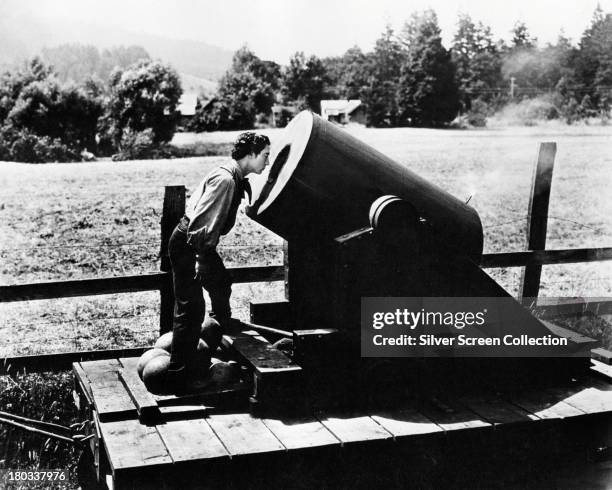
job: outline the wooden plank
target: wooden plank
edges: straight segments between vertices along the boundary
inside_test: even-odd
[[[612,366],[603,363],[595,359],[590,360],[592,363],[591,370],[599,375],[604,377],[607,382],[612,382]]]
[[[220,458],[229,458],[229,454],[219,439],[208,424],[202,419],[194,420],[180,420],[167,422],[163,424],[158,424],[156,427],[174,463],[179,462],[199,460],[206,460],[208,461]]]
[[[136,407],[118,376],[118,371],[121,367],[120,363],[116,360],[108,360],[104,361],[83,362],[81,365],[89,381],[95,408],[101,421],[105,421],[117,420],[136,417],[137,413]]]
[[[88,361],[94,361],[132,356],[138,357],[147,350],[152,347],[143,347],[89,351],[72,352],[56,354],[44,354],[12,357],[0,359],[0,374],[7,374],[24,369],[28,372],[53,371],[53,372],[70,369],[73,364]]]
[[[184,420],[192,418],[201,418],[206,416],[210,413],[212,408],[195,402],[191,403],[186,402],[186,403],[179,405],[163,406],[159,407],[162,421],[180,420]]]
[[[483,419],[491,423],[495,427],[502,425],[513,425],[521,423],[527,423],[539,420],[539,417],[500,398],[489,394],[478,394],[480,395],[464,396],[459,398],[458,401],[467,408],[478,415]]]
[[[534,169],[528,214],[529,218],[527,230],[527,245],[526,250],[545,250],[549,202],[556,148],[556,143],[552,142],[540,143],[536,165]],[[538,296],[542,265],[527,265],[523,271],[520,287],[519,297],[524,298],[528,301]]]
[[[612,365],[612,351],[602,348],[591,349],[591,358],[599,362],[603,363],[607,365]]]
[[[296,449],[335,445],[341,443],[324,425],[312,416],[304,416],[306,417],[284,418],[280,419],[274,418],[269,418],[263,419],[263,422],[287,449]]]
[[[567,418],[583,416],[586,413],[564,402],[565,397],[561,394],[543,390],[538,391],[530,391],[519,394],[509,395],[507,400],[517,406],[535,415],[542,420],[561,420]]]
[[[564,402],[573,407],[587,414],[592,414],[612,412],[612,385],[593,378],[590,378],[583,381],[578,382],[566,390],[554,389],[546,390],[564,397]]]
[[[106,384],[110,380],[118,379],[117,374],[118,369],[122,367],[120,363],[117,359],[107,359],[109,360],[91,361],[82,362],[81,366],[87,378],[92,386],[97,386]]]
[[[79,362],[74,362],[72,366],[76,385],[85,398],[89,407],[93,406],[93,397],[90,386],[89,381],[85,372],[81,366]]]
[[[392,434],[370,417],[367,415],[358,413],[344,414],[329,413],[318,416],[319,421],[344,445],[348,443],[353,443],[378,440],[392,439]]]
[[[137,373],[137,366],[139,358],[140,357],[132,356],[127,356],[125,357],[119,357],[118,360],[121,365],[124,369],[130,369]]]
[[[137,409],[139,419],[143,422],[148,422],[156,420],[160,417],[160,412],[157,403],[143,383],[140,379],[135,369],[125,368],[119,370],[119,377]]]
[[[211,415],[207,420],[210,426],[221,441],[231,456],[237,456],[258,453],[269,453],[286,450],[285,448],[263,422],[262,420],[253,417],[247,413],[240,413],[236,414],[223,414]]]
[[[121,421],[107,422],[100,422],[100,428],[110,464],[115,478],[123,471],[131,469],[139,469],[172,463],[172,460],[155,426],[145,426],[135,419]]]
[[[393,436],[396,440],[420,435],[429,434],[442,433],[443,429],[415,409],[407,408],[396,409],[378,410],[371,414],[371,418],[379,424]]]
[[[452,403],[447,400],[442,401],[437,399],[429,401],[418,408],[420,412],[433,422],[442,428],[446,432],[480,429],[489,429],[493,426],[478,415],[469,410]]]
[[[520,252],[508,252],[483,254],[479,265],[483,268],[494,268],[517,267],[541,265],[564,264],[588,262],[612,260],[612,247],[603,247],[601,248],[585,248],[569,249],[547,250],[532,250]]]

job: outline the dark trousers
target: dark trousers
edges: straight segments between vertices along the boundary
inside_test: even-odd
[[[172,267],[173,283],[175,299],[171,361],[170,370],[174,371],[191,370],[195,365],[195,356],[201,330],[201,326],[205,316],[205,303],[202,288],[206,288],[211,300],[211,307],[210,316],[218,320],[222,326],[228,323],[231,313],[229,301],[231,293],[231,279],[219,255],[214,251],[207,254],[202,258],[208,263],[206,269],[207,273],[201,282],[195,279],[195,251],[187,242],[187,222],[185,217],[174,230],[169,242],[169,255]]]

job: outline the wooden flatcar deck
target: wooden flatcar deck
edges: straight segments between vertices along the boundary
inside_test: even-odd
[[[347,413],[319,413],[303,417],[255,418],[244,408],[223,411],[211,408],[204,399],[151,396],[156,414],[154,421],[141,422],[138,415],[144,408],[130,394],[120,373],[124,369],[134,370],[136,358],[76,363],[74,367],[78,399],[81,408],[92,420],[92,448],[101,478],[111,488],[168,488],[206,485],[224,487],[224,482],[243,477],[255,468],[267,468],[270,475],[278,474],[279,469],[301,464],[301,475],[308,474],[304,461],[316,461],[312,471],[341,471],[350,459],[356,466],[367,467],[374,455],[388,454],[401,455],[405,464],[410,464],[408,455],[414,448],[429,444],[444,452],[449,446],[467,451],[475,444],[482,448],[502,448],[516,437],[523,441],[530,438],[535,446],[544,445],[550,434],[590,427],[589,437],[602,437],[601,444],[611,444],[612,388],[610,367],[595,361],[595,367],[581,379],[537,390],[515,393],[491,393],[443,399],[437,398],[394,408]],[[285,481],[283,486],[294,486]]]

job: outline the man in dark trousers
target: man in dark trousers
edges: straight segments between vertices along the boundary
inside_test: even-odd
[[[205,304],[202,287],[207,290],[211,300],[210,317],[218,321],[222,329],[227,329],[231,316],[230,302],[231,280],[216,249],[220,236],[228,233],[234,226],[238,207],[245,192],[250,197],[250,186],[246,176],[250,173],[262,173],[268,162],[270,151],[270,141],[267,136],[250,132],[239,134],[232,151],[232,161],[215,169],[206,176],[189,199],[184,216],[173,232],[169,242],[169,255],[172,266],[175,300],[171,360],[167,378],[168,391],[187,391],[201,387],[207,382],[199,375],[196,363],[196,352],[205,311]]]

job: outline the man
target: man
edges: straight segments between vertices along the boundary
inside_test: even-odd
[[[167,378],[169,391],[186,391],[200,387],[206,380],[200,379],[196,362],[196,353],[201,327],[205,314],[205,304],[202,287],[206,289],[211,299],[210,317],[218,321],[223,330],[228,327],[231,316],[230,302],[231,280],[216,249],[220,236],[228,233],[234,225],[239,204],[244,194],[250,195],[250,186],[246,176],[250,173],[261,174],[268,163],[271,142],[267,136],[250,132],[239,134],[232,151],[232,161],[213,170],[199,185],[187,203],[185,215],[175,229],[169,241],[169,255],[172,266],[175,300],[171,360]]]

